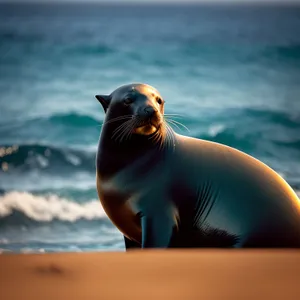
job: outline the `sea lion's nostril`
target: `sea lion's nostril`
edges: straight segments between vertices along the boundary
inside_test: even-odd
[[[144,112],[149,116],[154,114],[155,110],[153,107],[149,106],[149,107],[144,108]]]

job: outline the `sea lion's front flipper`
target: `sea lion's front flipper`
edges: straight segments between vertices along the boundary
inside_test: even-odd
[[[172,217],[168,215],[157,212],[158,213],[147,216],[141,216],[142,236],[142,248],[167,248],[169,245],[175,223]]]
[[[134,241],[129,239],[125,236],[124,237],[126,251],[127,251],[131,249],[137,248],[141,248],[141,245]]]

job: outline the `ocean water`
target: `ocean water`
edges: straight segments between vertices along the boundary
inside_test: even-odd
[[[124,251],[123,237],[108,220],[97,198],[95,183],[95,153],[104,114],[94,95],[113,91],[119,85],[132,82],[145,82],[157,88],[166,100],[166,112],[182,114],[181,122],[190,129],[181,133],[222,143],[235,147],[265,162],[282,175],[299,195],[300,187],[300,6],[226,5],[221,6],[205,5],[146,5],[115,5],[75,4],[15,5],[0,5],[0,252],[103,251]]]

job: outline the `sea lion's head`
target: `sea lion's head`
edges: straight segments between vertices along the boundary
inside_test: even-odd
[[[157,134],[161,129],[164,123],[164,101],[162,97],[156,89],[148,85],[135,83],[121,86],[109,95],[97,95],[95,96],[102,105],[106,115],[104,126],[110,126],[113,130],[113,137],[120,139],[127,138],[133,135],[148,136]]]

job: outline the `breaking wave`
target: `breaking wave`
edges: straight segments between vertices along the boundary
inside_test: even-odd
[[[63,171],[65,168],[67,172],[68,170],[80,167],[81,171],[93,171],[95,167],[95,153],[91,151],[87,151],[53,146],[40,144],[22,144],[20,145],[6,145],[0,146],[0,165],[4,164],[15,169],[27,171],[31,169],[42,169],[49,170],[53,169]]]
[[[42,196],[24,192],[18,192],[14,191],[5,194],[0,197],[0,221],[4,219],[8,221],[9,218],[13,218],[10,223],[22,223],[17,221],[22,217],[38,222],[50,222],[56,220],[66,222],[75,222],[79,220],[97,220],[107,217],[99,201],[95,199],[84,203],[77,203],[65,198],[61,198],[55,195]]]

